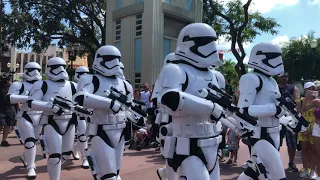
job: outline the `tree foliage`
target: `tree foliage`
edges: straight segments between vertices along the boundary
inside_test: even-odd
[[[290,80],[292,82],[298,81],[302,79],[320,79],[320,38],[317,39],[318,43],[318,46],[314,54],[311,48],[310,43],[314,38],[312,33],[310,33],[307,38],[305,37],[296,38],[292,38],[288,43],[283,44],[282,51],[282,56],[285,69],[289,74]]]
[[[238,81],[237,72],[235,70],[236,63],[234,61],[230,60],[224,60],[223,65],[216,69],[224,75],[225,79],[230,86],[234,89],[236,89],[238,85]]]
[[[261,13],[257,12],[249,12],[249,8],[253,0],[249,0],[244,4],[242,4],[241,0],[234,0],[229,2],[225,4],[218,0],[203,0],[203,8],[204,14],[203,21],[208,24],[212,25],[212,26],[216,31],[219,36],[225,36],[227,41],[231,41],[231,50],[238,62],[235,66],[235,68],[239,78],[242,75],[246,73],[246,68],[243,62],[246,55],[243,46],[243,42],[252,42],[256,36],[261,35],[261,33],[269,33],[273,35],[277,34],[279,32],[275,29],[281,26],[272,18],[267,18],[263,17]],[[240,52],[236,50],[238,45]]]
[[[47,48],[51,44],[52,40],[59,40],[58,45],[62,47],[80,43],[83,49],[80,55],[87,51],[92,56],[99,47],[105,43],[105,36],[106,20],[105,18],[106,0],[62,0],[18,0],[10,0],[12,12],[5,15],[4,23],[7,24],[3,32],[5,36],[5,42],[15,44],[16,47],[20,48],[31,47],[36,52],[40,52]]]

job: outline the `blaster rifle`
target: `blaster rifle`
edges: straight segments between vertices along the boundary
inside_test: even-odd
[[[227,110],[227,115],[234,113],[239,117],[244,120],[248,123],[254,126],[256,126],[258,123],[258,118],[251,116],[240,111],[240,109],[232,104],[232,97],[228,94],[223,91],[213,84],[211,83],[209,83],[208,87],[217,93],[216,94],[216,95],[208,91],[208,93],[213,100],[220,105],[226,110]]]
[[[125,106],[130,109],[131,109],[132,113],[134,113],[135,117],[137,117],[137,119],[140,119],[142,117],[147,117],[147,113],[140,109],[136,102],[140,102],[138,103],[143,104],[143,102],[136,101],[134,102],[128,102],[128,100],[127,96],[122,93],[115,88],[113,87],[111,87],[110,90],[107,90],[107,97],[115,101],[117,101]]]
[[[253,117],[240,111],[241,110],[233,105],[232,104],[232,97],[214,85],[210,83],[208,86],[210,88],[209,90],[203,89],[198,92],[199,96],[218,104],[223,107],[228,117],[224,118],[229,120],[223,120],[222,124],[229,126],[235,131],[239,128],[242,130],[248,131],[249,135],[254,132],[255,127],[257,126],[258,122],[256,117]],[[211,89],[213,92],[209,91]]]
[[[290,127],[295,133],[299,132],[304,129],[303,128],[307,129],[310,125],[308,121],[303,117],[301,113],[298,112],[296,108],[296,104],[288,93],[287,91],[287,93],[283,93],[280,98],[277,99],[279,104],[283,109],[287,111],[288,115],[291,116],[291,117],[294,122]]]
[[[76,105],[73,104],[72,101],[71,101],[60,96],[56,96],[56,97],[53,101],[53,105],[55,105],[65,110],[71,111],[76,113],[84,117],[91,116],[93,112],[90,110],[83,108],[82,106]]]

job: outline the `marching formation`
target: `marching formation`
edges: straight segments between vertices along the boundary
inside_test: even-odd
[[[251,157],[248,161],[248,168],[240,175],[239,180],[259,179],[264,180],[279,180],[286,179],[283,165],[278,151],[280,140],[279,136],[281,128],[286,128],[290,131],[296,133],[306,130],[309,124],[296,110],[293,102],[287,97],[281,97],[277,84],[272,76],[284,73],[280,47],[272,43],[263,42],[254,46],[251,52],[248,65],[253,71],[242,76],[239,82],[240,94],[238,104],[233,104],[232,99],[225,91],[225,81],[223,75],[215,69],[222,65],[219,58],[216,44],[217,34],[211,26],[203,23],[192,23],[182,29],[178,37],[176,50],[165,58],[163,67],[155,84],[152,97],[157,106],[156,113],[156,122],[160,127],[159,134],[162,154],[165,159],[165,166],[157,171],[160,180],[220,180],[220,172],[217,151],[222,138],[221,133],[223,125],[235,131],[237,135],[248,140],[252,148]],[[18,122],[17,131],[26,149],[21,158],[28,171],[27,177],[32,179],[36,178],[35,156],[36,152],[36,143],[40,141],[44,158],[48,157],[47,164],[47,170],[51,180],[60,180],[61,165],[72,155],[77,159],[82,159],[82,168],[90,168],[94,179],[109,180],[120,180],[121,163],[126,142],[131,139],[130,128],[126,128],[128,123],[140,124],[147,115],[139,106],[141,102],[133,101],[133,89],[131,84],[125,80],[120,50],[113,46],[107,45],[99,48],[96,52],[92,68],[94,71],[91,75],[87,67],[78,67],[75,72],[75,82],[68,81],[68,77],[65,60],[58,57],[54,57],[48,60],[46,72],[47,80],[41,80],[41,68],[39,64],[31,62],[24,67],[24,82],[16,82],[11,85],[7,98],[13,104],[21,103],[17,117]],[[88,150],[88,137],[91,141],[91,148]],[[76,136],[77,143],[73,144]]]

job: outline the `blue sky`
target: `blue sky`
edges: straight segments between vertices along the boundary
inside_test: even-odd
[[[308,32],[312,30],[315,31],[315,37],[318,38],[320,37],[320,0],[253,0],[253,5],[250,10],[256,11],[256,10],[262,13],[264,17],[270,17],[274,18],[281,27],[276,29],[280,32],[276,35],[264,34],[257,36],[253,43],[245,43],[244,47],[248,58],[251,48],[257,43],[265,41],[272,41],[276,43],[286,42],[290,39],[295,37],[297,38],[308,34]],[[219,48],[224,50],[230,48],[230,43],[226,42],[220,42]],[[228,59],[235,59],[231,53],[225,53],[224,57]],[[246,2],[248,0],[242,0]]]
[[[245,43],[244,45],[247,56],[245,60],[246,62],[248,59],[248,55],[252,47],[257,43],[265,41],[272,41],[278,43],[285,42],[294,37],[298,37],[306,35],[311,30],[315,31],[315,37],[318,38],[320,37],[320,0],[253,0],[252,4],[250,7],[250,11],[257,11],[261,12],[264,17],[270,17],[274,18],[281,27],[276,29],[280,32],[276,35],[264,34],[257,36],[255,40],[251,43]],[[225,42],[222,37],[221,40],[218,44],[218,48],[221,50],[228,50],[231,46],[231,42]],[[235,59],[231,52],[229,53],[224,53],[224,58],[236,60]],[[10,9],[7,5],[4,10],[10,11]],[[231,0],[219,0],[224,2],[233,1]],[[242,0],[243,2],[247,2],[247,0]],[[28,52],[31,49],[27,49]]]

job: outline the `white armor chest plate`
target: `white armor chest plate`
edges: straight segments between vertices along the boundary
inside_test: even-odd
[[[50,102],[56,97],[60,90],[62,90],[65,86],[67,83],[69,87],[70,85],[70,84],[66,82],[55,82],[50,80],[46,80],[47,86],[48,87],[46,92],[43,96],[41,100],[46,102]],[[66,94],[68,94],[68,91],[71,92],[71,88],[68,89],[70,90],[67,90]]]
[[[216,124],[212,122],[210,118],[210,114],[203,116],[197,115],[191,116],[183,114],[176,114],[172,117],[174,130],[173,131],[173,136],[179,137],[196,138],[215,136],[219,135],[219,132],[217,131]],[[208,89],[208,84],[210,83],[214,84],[219,87],[217,80],[213,72],[209,70],[207,71],[201,71],[194,68],[188,65],[183,64],[179,65],[187,74],[187,86],[184,92],[198,97],[198,91],[203,88]],[[197,108],[202,108],[200,107],[194,107]]]
[[[213,71],[207,70],[209,71],[201,71],[194,68],[190,66],[186,65],[181,65],[182,69],[184,69],[187,75],[188,79],[188,84],[186,89],[184,92],[197,96],[198,96],[198,90],[202,89],[203,88],[208,89],[208,84],[210,83],[215,84],[218,88],[219,86],[217,79],[214,74]]]
[[[253,103],[253,105],[261,105],[271,103],[276,104],[277,102],[277,98],[281,97],[281,96],[277,83],[272,77],[268,77],[263,75],[258,74],[262,81],[263,82],[261,90],[257,94]],[[280,124],[279,119],[278,119],[274,117],[271,117],[267,118],[259,118],[259,126],[264,127],[272,127],[279,126]]]
[[[117,124],[125,122],[126,118],[124,117],[126,116],[124,111],[121,111],[116,114],[113,113],[113,111],[105,109],[94,109],[93,111],[91,123],[96,124]],[[100,85],[98,89],[94,94],[100,96],[107,97],[106,91],[111,89],[109,88],[113,87],[116,88],[116,89],[126,95],[126,91],[124,83],[122,79],[118,78],[108,78],[98,74],[94,75],[99,78],[99,85]]]

